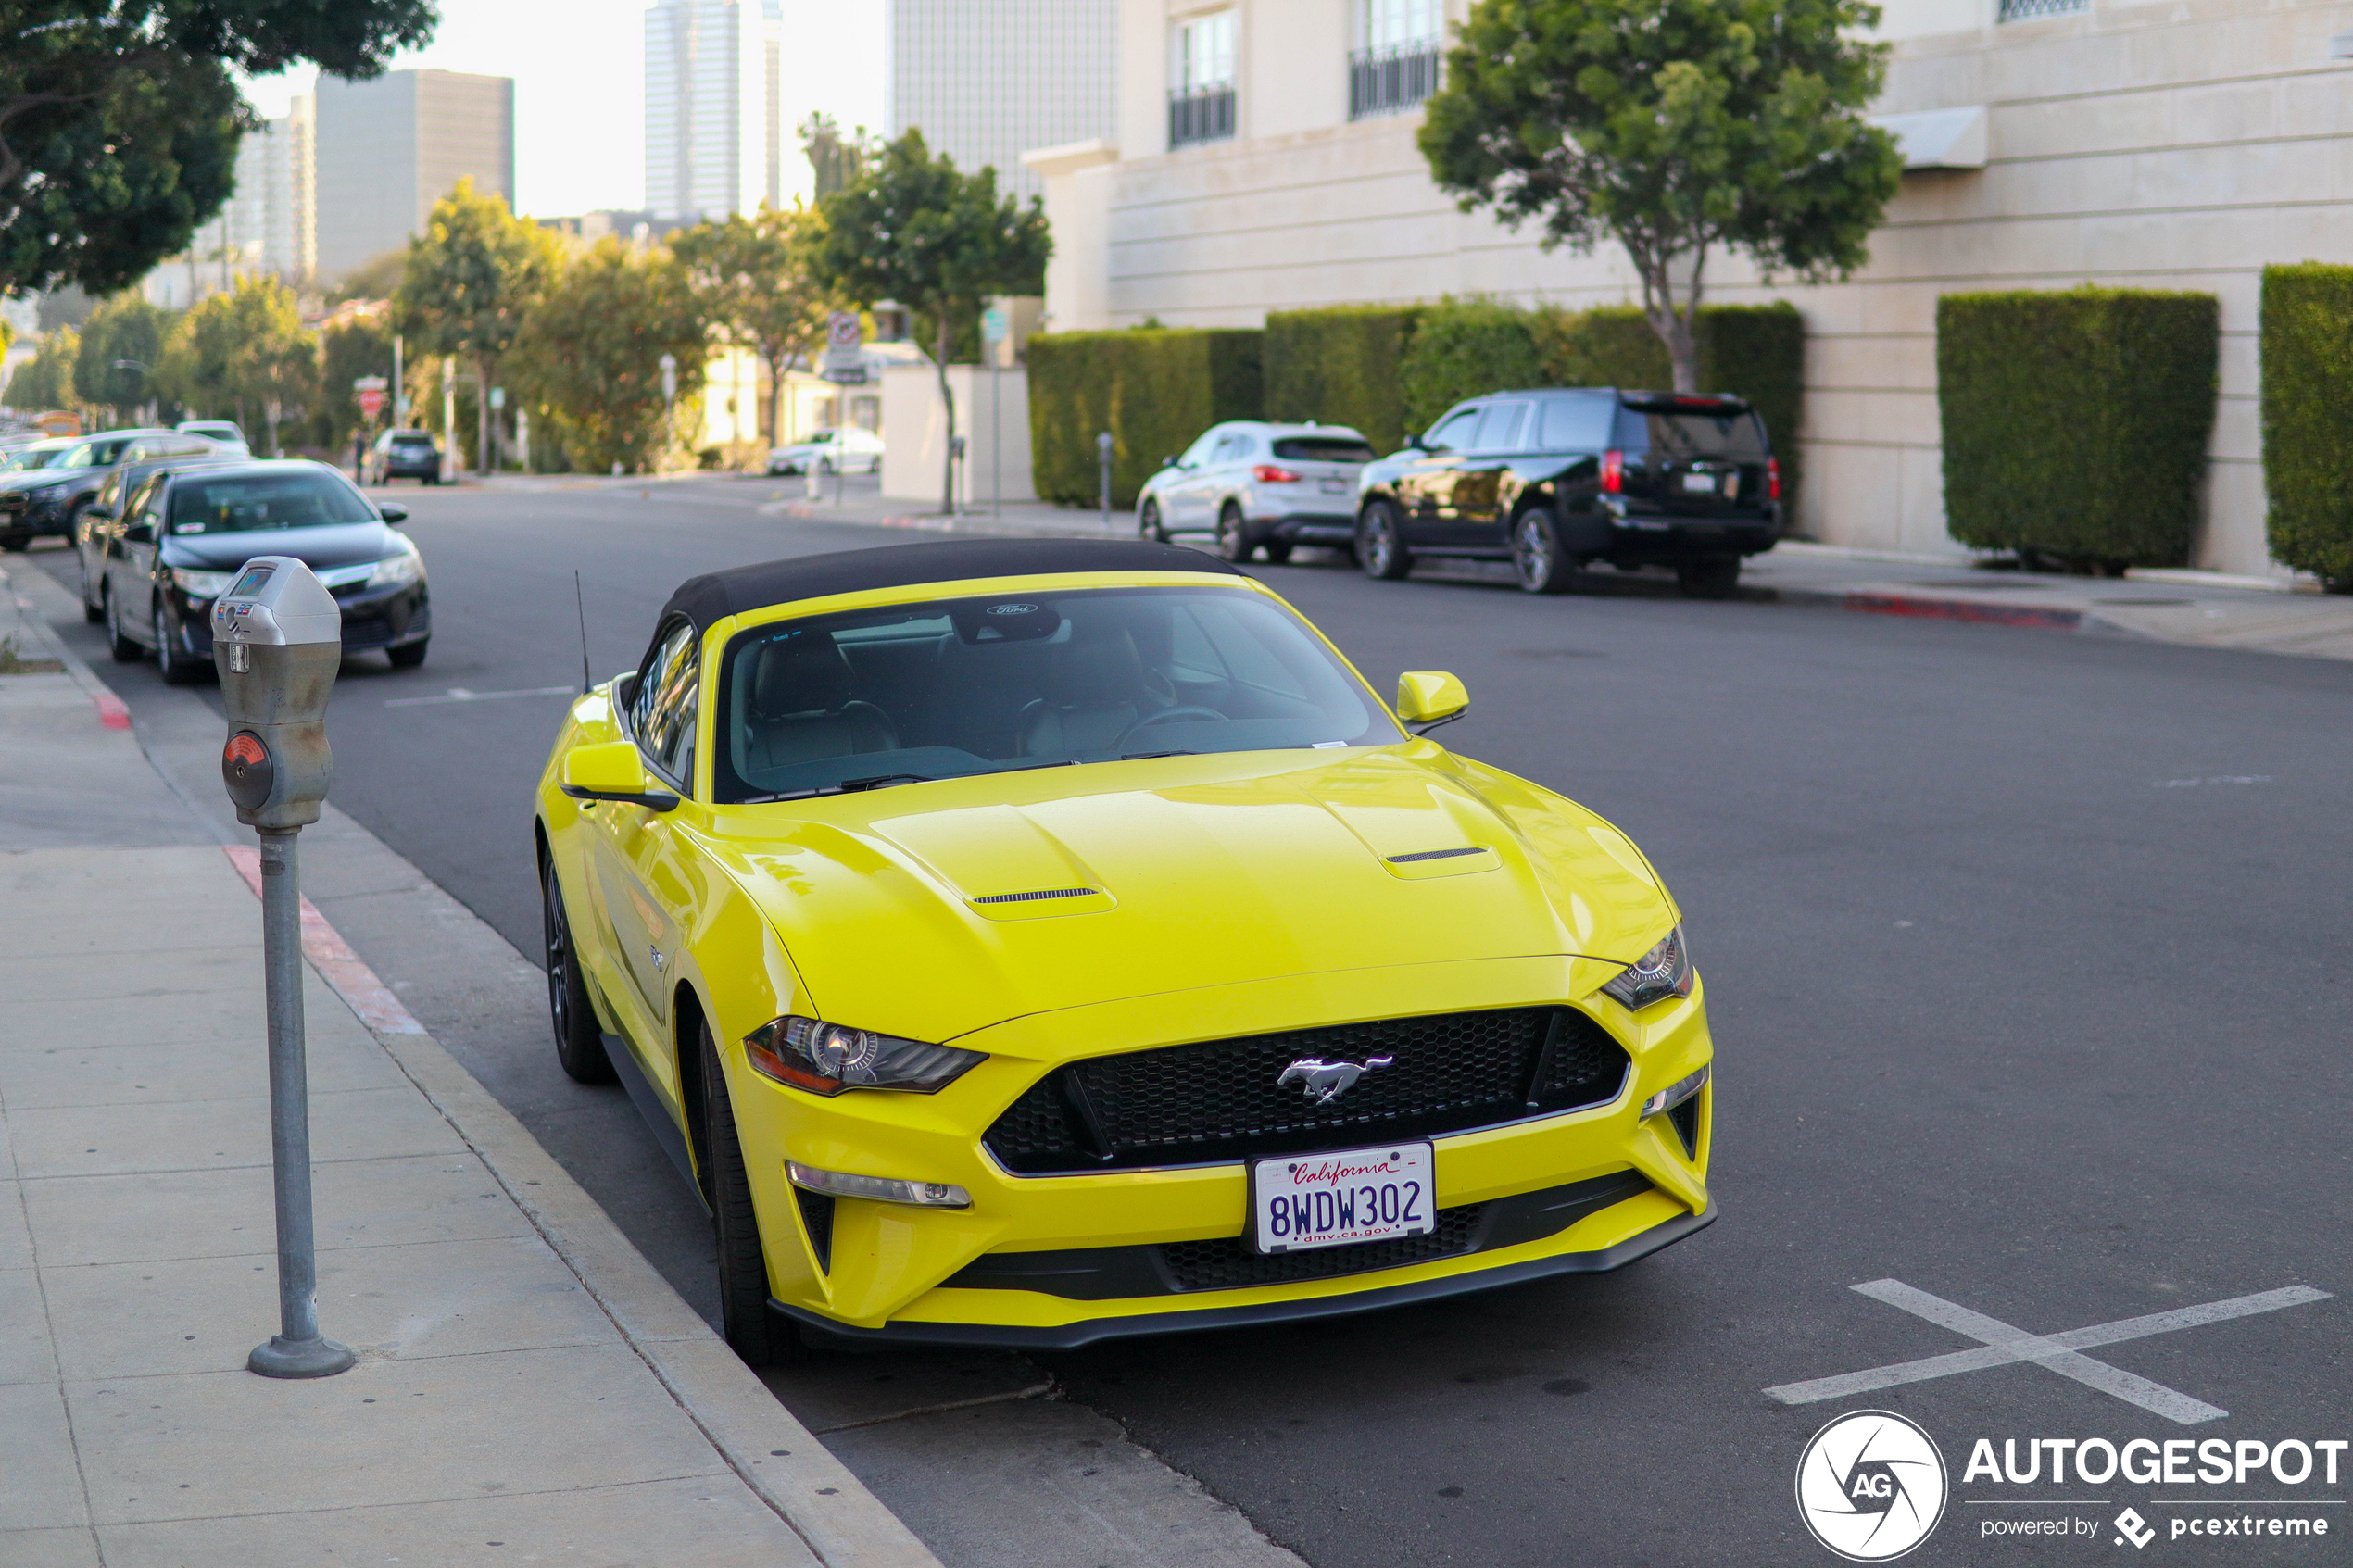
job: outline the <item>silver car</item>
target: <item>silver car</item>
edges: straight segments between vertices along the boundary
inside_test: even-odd
[[[1269,562],[1284,562],[1298,543],[1349,547],[1354,539],[1358,472],[1376,455],[1366,439],[1348,426],[1231,420],[1214,427],[1145,483],[1137,502],[1139,535],[1163,542],[1174,534],[1214,533],[1221,558],[1241,563],[1262,551]]]
[[[856,471],[875,472],[879,470],[886,447],[881,437],[860,427],[821,427],[804,440],[771,449],[766,469],[770,476],[806,473],[812,467],[822,475]]]

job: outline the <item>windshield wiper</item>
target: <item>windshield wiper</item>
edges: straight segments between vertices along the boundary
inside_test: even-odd
[[[1125,760],[1147,759],[1174,757],[1199,755],[1195,751],[1185,749],[1165,750],[1124,754],[1118,759]]]
[[[899,784],[916,782],[933,782],[932,776],[914,773],[895,773],[858,778],[803,789],[747,797],[736,804],[763,804],[837,794],[861,792]]]

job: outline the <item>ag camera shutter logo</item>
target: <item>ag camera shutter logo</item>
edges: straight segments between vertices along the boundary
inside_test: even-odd
[[[1948,1499],[1948,1476],[1941,1453],[1928,1433],[1911,1421],[1888,1411],[1866,1411],[1844,1414],[1821,1428],[1807,1444],[1798,1462],[1794,1490],[1801,1517],[1818,1542],[1837,1556],[1851,1562],[1880,1562],[1901,1557],[1924,1541],[1939,1524]]]

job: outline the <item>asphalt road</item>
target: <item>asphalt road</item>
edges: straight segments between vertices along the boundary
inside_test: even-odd
[[[2119,1511],[2137,1509],[2171,1562],[2345,1562],[2353,1465],[2290,1486],[2260,1471],[2227,1484],[1964,1477],[1976,1440],[2087,1439],[2347,1439],[2348,1306],[2339,1296],[2091,1348],[2123,1374],[2014,1362],[1791,1408],[1764,1389],[1972,1348],[1979,1340],[1849,1287],[1888,1279],[2039,1335],[2296,1286],[2353,1290],[2347,1101],[2353,1003],[2344,935],[2353,897],[2353,665],[1746,602],[1692,604],[1649,579],[1553,601],[1476,582],[1378,583],[1325,558],[1263,572],[1385,689],[1403,669],[1450,668],[1472,691],[1474,712],[1441,738],[1594,807],[1637,838],[1677,894],[1706,985],[1718,1047],[1717,1226],[1631,1269],[1311,1327],[1200,1336],[1041,1359],[1066,1388],[1316,1566],[1827,1563],[1792,1501],[1792,1473],[1816,1428],[1853,1409],[1901,1411],[1937,1440],[1951,1475],[1947,1516],[1910,1562],[2044,1563],[2113,1556]],[[635,661],[669,589],[698,569],[918,537],[761,516],[753,483],[528,495],[419,494],[410,527],[431,567],[437,634],[422,671],[348,665],[333,710],[338,802],[517,944],[536,952],[527,794],[581,661],[571,573],[580,570],[598,676]],[[2221,1542],[2171,1533],[2224,1502],[2252,1517],[2333,1518],[2328,1537]],[[2186,1425],[2145,1408],[2167,1389],[2229,1412]],[[593,1191],[612,1182],[591,1141],[563,1154]],[[1995,1521],[2076,1520],[2067,1538],[1993,1533]],[[641,1183],[643,1146],[615,1123],[610,1146]],[[134,711],[162,690],[124,671]]]

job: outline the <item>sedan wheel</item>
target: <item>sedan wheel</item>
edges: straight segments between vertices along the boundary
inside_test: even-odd
[[[1512,541],[1516,577],[1520,586],[1529,593],[1550,595],[1566,591],[1575,580],[1578,569],[1576,559],[1560,549],[1554,520],[1547,509],[1533,508],[1522,514],[1514,526]]]
[[[77,556],[81,572],[81,596],[85,621],[94,624],[103,623],[106,618],[106,610],[101,599],[94,596],[87,557],[82,548],[77,547]]]
[[[182,650],[165,605],[159,601],[154,607],[152,616],[152,631],[159,673],[165,684],[171,685],[192,684],[203,669]]]
[[[131,663],[139,661],[145,655],[145,650],[126,633],[121,622],[119,603],[108,591],[105,596],[105,622],[107,632],[110,657],[116,663]]]
[[[1403,547],[1396,508],[1388,501],[1376,501],[1366,507],[1358,523],[1356,552],[1360,568],[1370,577],[1391,582],[1404,578],[1411,571],[1412,556]]]
[[[544,959],[548,989],[550,1015],[560,1065],[571,1078],[585,1085],[614,1082],[616,1074],[607,1053],[573,945],[553,859],[542,857]]]
[[[1139,515],[1139,536],[1145,541],[1167,544],[1169,537],[1163,524],[1156,500],[1147,498]]]

